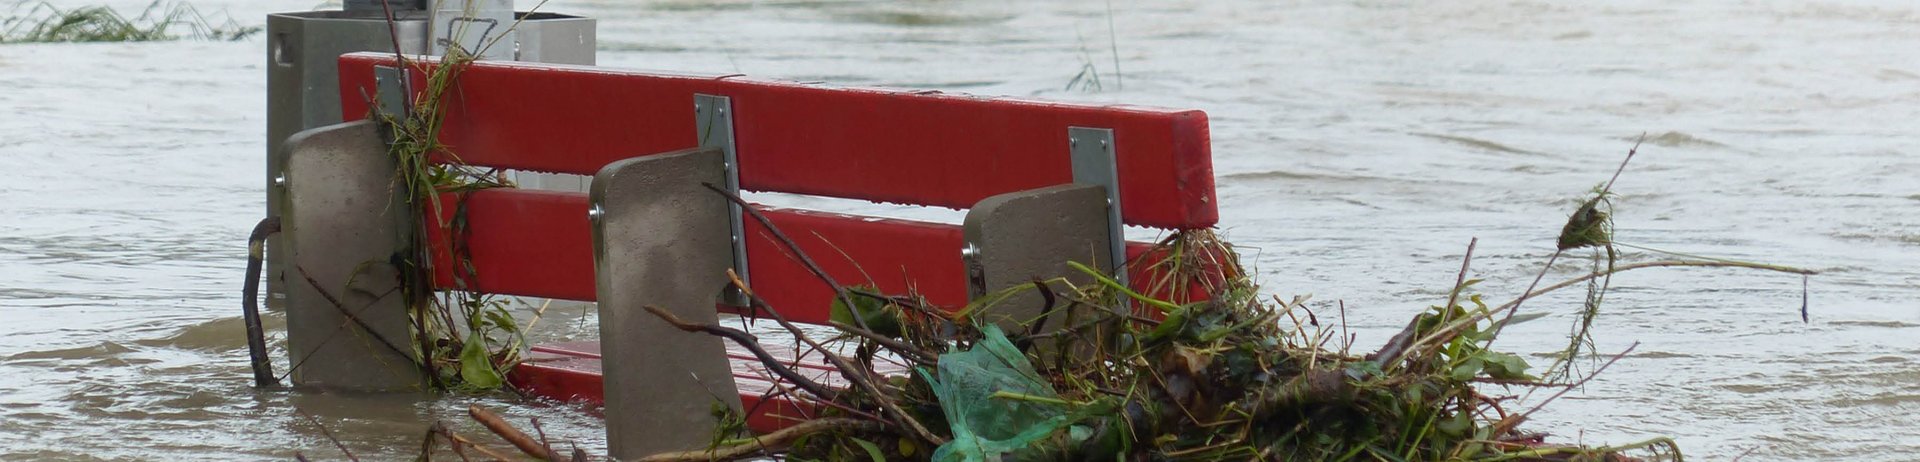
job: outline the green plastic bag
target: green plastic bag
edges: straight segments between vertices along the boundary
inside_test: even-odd
[[[1005,336],[999,328],[990,324],[980,327],[984,338],[967,351],[952,351],[940,356],[937,377],[923,368],[919,371],[931,385],[949,422],[954,438],[936,449],[931,459],[936,462],[973,462],[1000,461],[1002,455],[1019,451],[1069,425],[1078,417],[1063,405],[1031,399],[991,397],[998,392],[1006,392],[1044,400],[1059,400],[1058,395],[1035,371],[1030,362]]]

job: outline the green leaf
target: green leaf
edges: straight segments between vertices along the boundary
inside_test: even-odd
[[[1504,320],[1504,324],[1498,324],[1502,326],[1518,324],[1542,318],[1547,316],[1547,313],[1526,313],[1522,314],[1517,314],[1513,315],[1509,318]]]
[[[1523,358],[1513,354],[1489,351],[1483,351],[1477,356],[1485,361],[1485,370],[1488,376],[1495,379],[1510,380],[1529,380],[1534,378],[1524,373],[1529,366]]]
[[[1350,378],[1357,380],[1363,380],[1384,375],[1384,371],[1379,363],[1374,361],[1358,361],[1356,362],[1348,363],[1344,373]]]
[[[509,332],[518,332],[518,326],[510,314],[501,309],[497,308],[485,311],[485,318],[491,323],[493,327]]]
[[[877,298],[849,293],[845,297],[835,296],[831,302],[830,321],[850,326],[859,327],[864,324],[855,318],[856,312],[864,322],[865,328],[877,334],[889,337],[899,337],[902,333],[898,308]],[[854,306],[850,309],[845,303],[850,298]]]
[[[1483,367],[1483,362],[1479,355],[1469,357],[1459,365],[1455,366],[1450,372],[1450,378],[1456,381],[1462,381],[1471,380],[1479,374]]]
[[[1472,425],[1471,417],[1468,413],[1460,412],[1455,414],[1448,418],[1442,419],[1437,422],[1435,427],[1441,432],[1446,435],[1458,438],[1466,436],[1471,429]]]
[[[849,439],[863,448],[871,458],[873,462],[885,462],[886,459],[879,447],[875,443],[859,438],[849,437]]]
[[[478,332],[474,332],[467,339],[460,355],[460,376],[470,386],[482,389],[491,389],[498,388],[504,383],[504,379],[492,364],[490,352],[487,350],[485,337]]]

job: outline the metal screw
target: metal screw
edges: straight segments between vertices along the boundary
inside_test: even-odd
[[[1070,148],[1073,147],[1077,147],[1077,138],[1070,138],[1069,140],[1070,144]]]
[[[968,242],[961,251],[962,258],[974,258],[978,256],[980,250],[976,243]]]
[[[1101,139],[1100,142],[1102,148],[1104,148],[1108,147],[1109,143],[1109,141],[1105,139]]]
[[[592,205],[588,212],[589,220],[598,221],[603,217],[605,212],[601,205],[596,203]]]
[[[275,186],[283,188],[287,186],[288,180],[285,174],[283,173],[277,175],[273,178],[272,182]]]

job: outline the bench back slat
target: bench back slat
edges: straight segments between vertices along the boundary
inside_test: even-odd
[[[623,158],[696,147],[693,95],[700,93],[731,97],[742,188],[964,209],[989,196],[1071,182],[1067,127],[1113,128],[1125,223],[1171,229],[1205,228],[1218,222],[1206,116],[1202,111],[1057,103],[933,93],[843,88],[735,77],[662,74],[555,65],[485,61],[469,66],[446,96],[442,140],[466,163],[480,166],[591,175],[604,165]],[[344,114],[357,119],[368,113],[367,95],[377,95],[372,66],[393,64],[391,54],[358,53],[342,56],[340,66]]]
[[[428,246],[435,252],[435,262],[454,262],[452,250],[456,244],[467,248],[472,271],[463,286],[454,279],[455,271],[470,268],[466,265],[442,263],[436,267],[436,288],[476,290],[487,293],[594,301],[596,296],[587,194],[509,189],[492,189],[442,196],[443,220],[454,220],[454,209],[466,208],[463,240],[455,242],[448,229],[429,226]],[[968,301],[963,263],[957,250],[963,244],[959,226],[903,220],[881,219],[811,211],[758,207],[772,221],[843,286],[872,285],[887,293],[917,292],[936,305],[957,309]],[[769,303],[797,322],[826,324],[833,292],[803,267],[784,246],[755,221],[746,219],[752,285]],[[1157,279],[1147,268],[1160,257],[1145,255],[1151,244],[1133,242],[1129,244],[1130,258],[1146,260],[1133,266],[1132,279],[1139,291],[1149,291],[1144,282]]]

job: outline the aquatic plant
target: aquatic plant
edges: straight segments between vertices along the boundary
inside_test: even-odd
[[[540,310],[524,327],[509,313],[507,299],[470,289],[477,276],[465,243],[469,236],[463,198],[466,194],[489,188],[514,187],[499,170],[477,168],[462,163],[454,148],[440,142],[439,135],[444,115],[441,105],[456,86],[463,71],[506,33],[471,50],[455,45],[433,62],[408,58],[403,54],[396,54],[399,65],[410,73],[425,76],[423,86],[405,102],[402,114],[384,113],[376,104],[374,117],[388,127],[391,137],[389,152],[395,162],[394,189],[422,217],[403,233],[410,238],[403,259],[403,294],[411,312],[415,353],[428,377],[437,388],[473,391],[493,390],[505,385],[505,372],[520,361],[526,342],[524,332],[545,310]],[[449,236],[451,262],[438,260],[427,240],[436,232]],[[434,278],[442,266],[451,269],[454,290],[435,290]],[[519,27],[517,21],[508,30]]]
[[[129,19],[107,6],[89,6],[65,10],[43,0],[20,13],[24,3],[17,3],[7,18],[0,21],[0,43],[61,42],[128,42],[173,40],[183,37],[175,33],[184,29],[186,38],[205,40],[240,40],[261,32],[261,27],[241,25],[229,17],[216,21],[203,14],[193,5],[185,2],[171,3],[153,2],[136,18]]]

